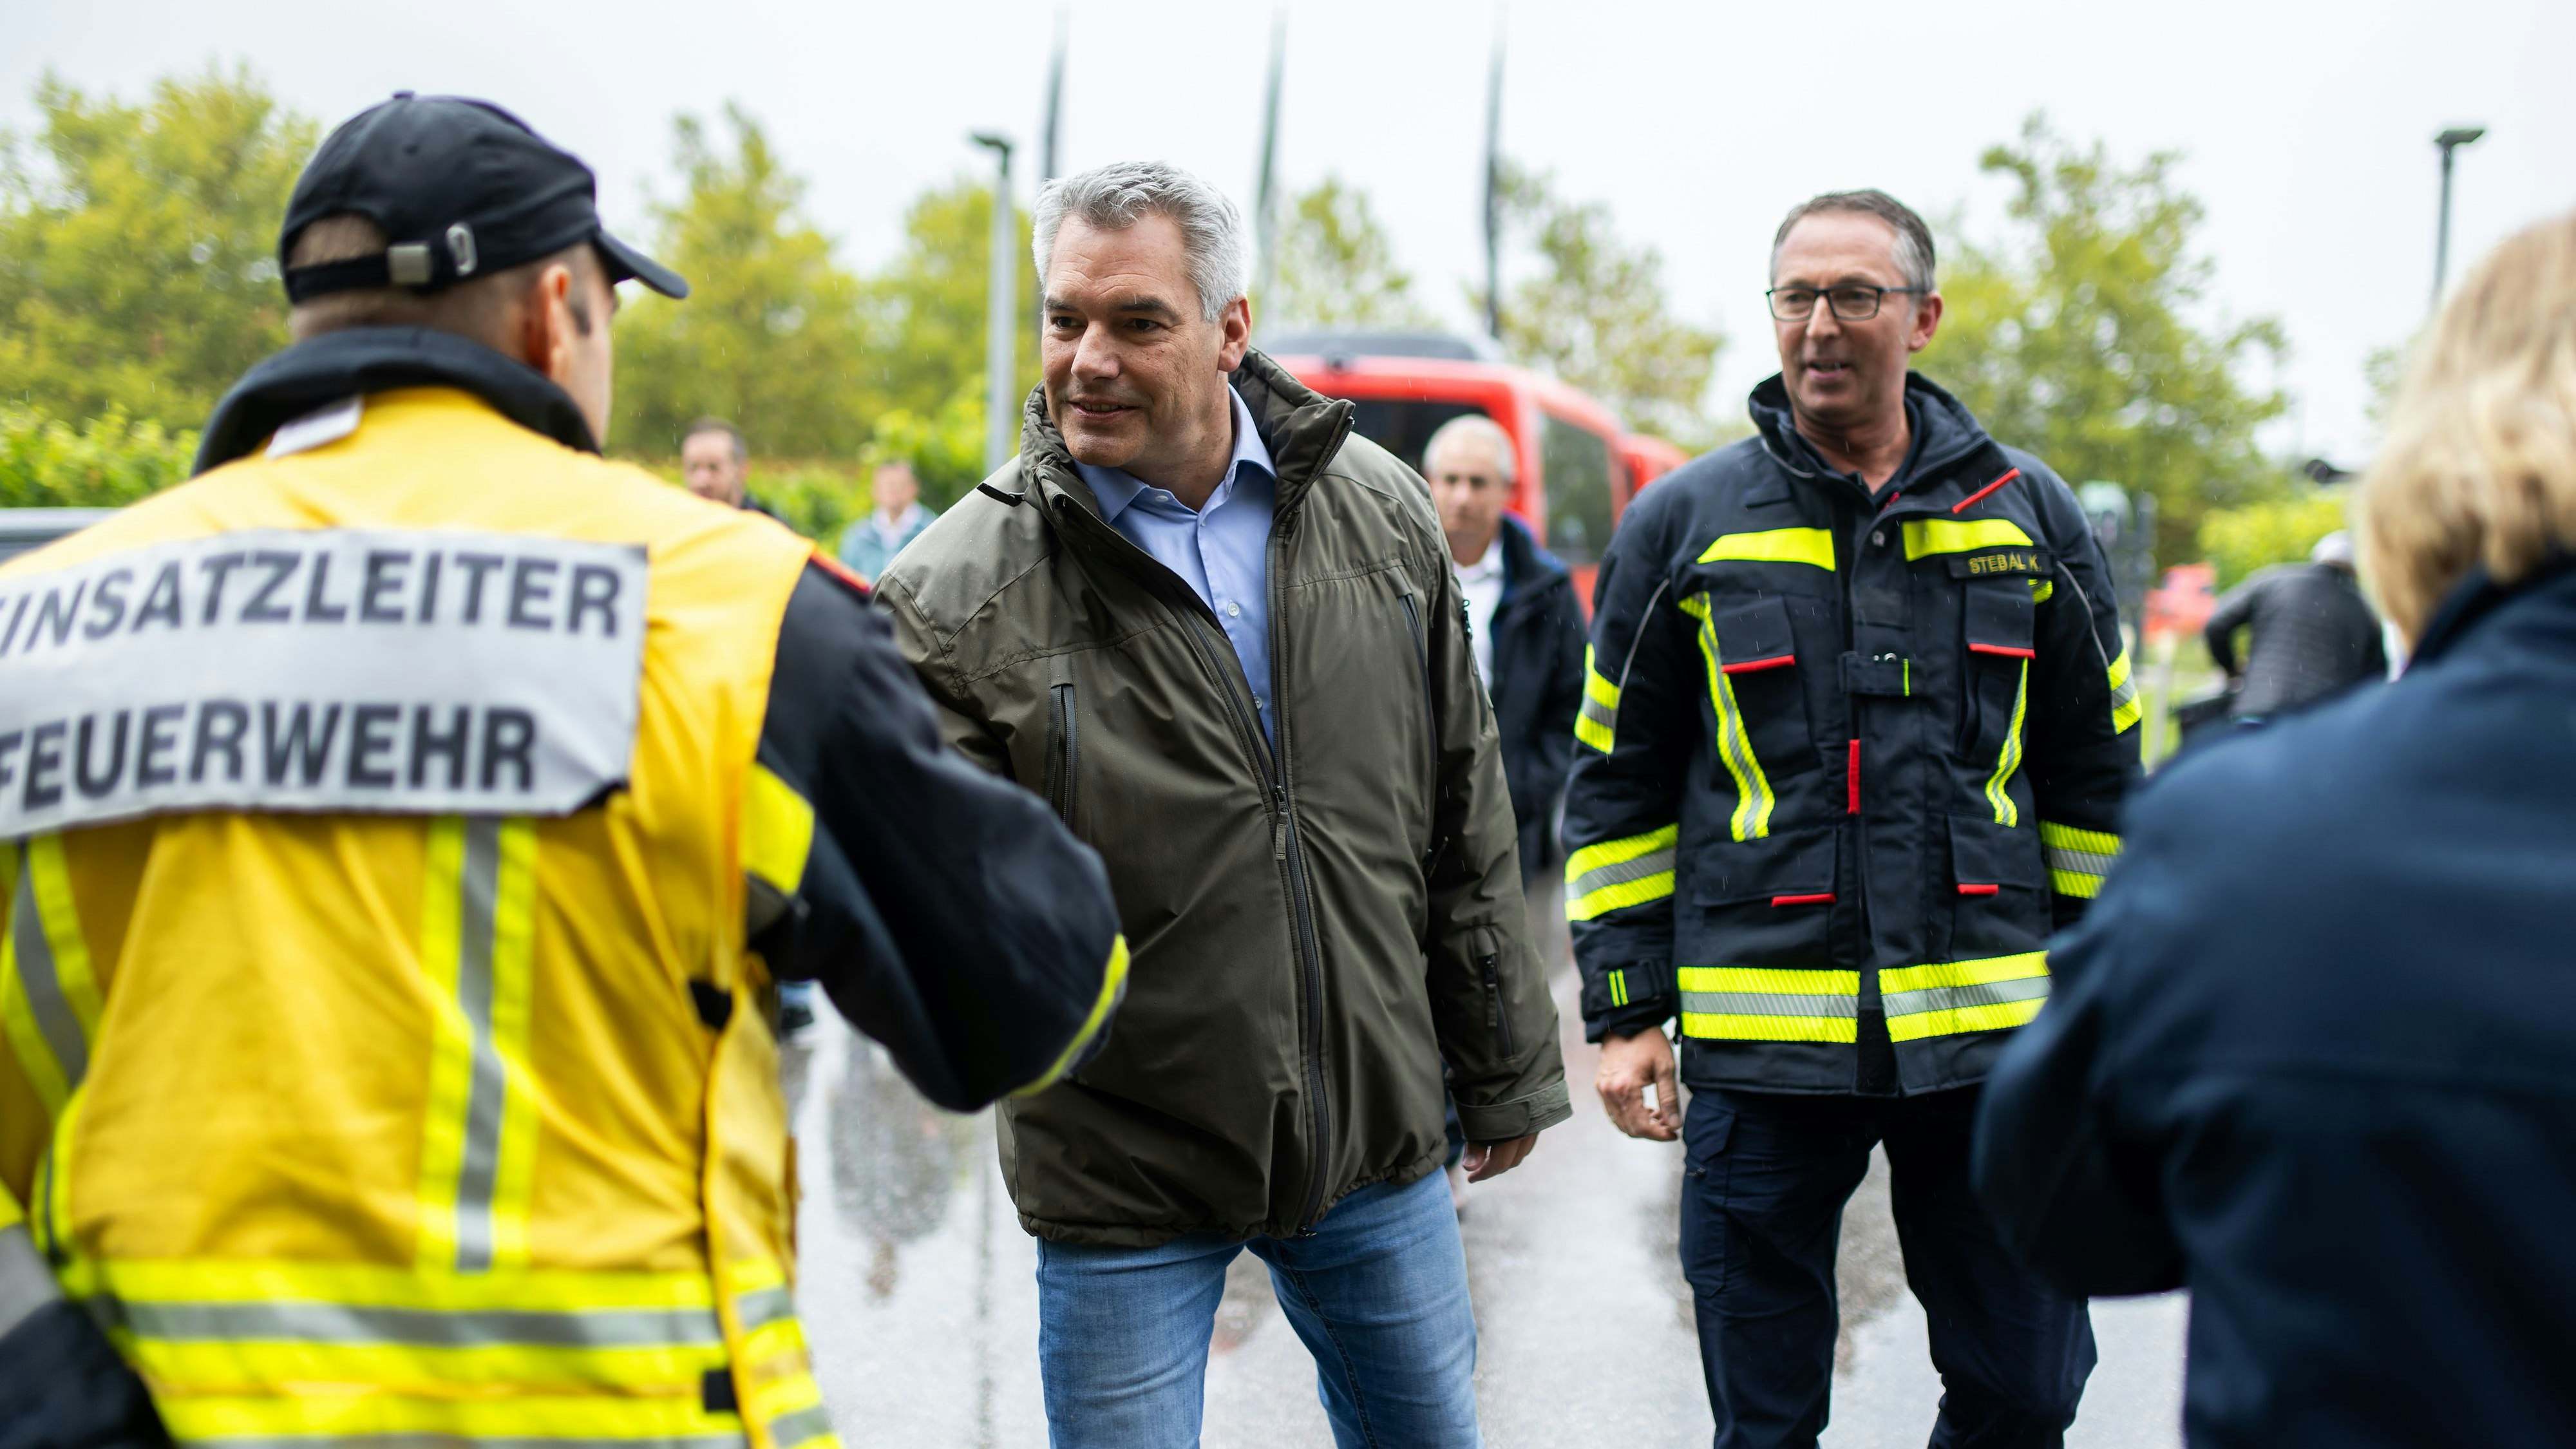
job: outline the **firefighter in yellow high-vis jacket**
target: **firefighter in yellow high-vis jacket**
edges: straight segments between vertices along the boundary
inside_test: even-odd
[[[814,978],[934,1101],[958,1109],[1053,1083],[1100,1043],[1127,960],[1101,868],[1036,799],[943,753],[934,716],[861,589],[774,521],[711,505],[601,457],[617,281],[684,296],[686,283],[600,229],[589,171],[493,106],[402,94],[336,130],[300,180],[280,240],[296,345],[252,370],[216,410],[192,481],[0,570],[0,1418],[11,1445],[338,1443],[830,1444],[791,1295],[793,1186],[770,1014],[776,981]]]

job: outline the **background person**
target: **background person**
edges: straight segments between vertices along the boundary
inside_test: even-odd
[[[2576,1064],[2566,1029],[2576,1010],[2566,917],[2576,884],[2576,505],[2576,216],[2511,237],[2462,284],[2416,349],[2380,454],[2361,484],[2356,511],[2362,563],[2412,657],[2402,677],[2204,751],[2160,774],[2132,810],[2127,850],[2091,915],[2054,953],[2066,989],[1997,1063],[1981,1119],[1976,1180],[2014,1247],[2066,1293],[2114,1294],[2192,1288],[2185,1429],[2194,1446],[2474,1446],[2576,1442],[2576,1384],[2562,1364],[2576,1327]]]
[[[1444,1058],[1480,1178],[1509,1170],[1568,1111],[1552,1002],[1522,906],[1507,789],[1440,529],[1418,476],[1349,429],[1350,403],[1323,398],[1250,349],[1243,224],[1230,201],[1169,165],[1133,162],[1050,183],[1035,214],[1043,382],[1026,406],[1020,455],[936,522],[886,573],[880,592],[959,749],[1044,793],[1103,858],[1139,949],[1118,1036],[1073,1082],[1003,1109],[1001,1152],[1022,1225],[1037,1236],[1041,1369],[1052,1444],[1140,1449],[1197,1443],[1210,1338],[1229,1263],[1247,1248],[1270,1265],[1282,1307],[1317,1361],[1323,1403],[1339,1444],[1475,1445],[1474,1326],[1457,1223],[1439,1174]]]
[[[694,420],[682,440],[681,452],[685,485],[695,495],[726,506],[744,509],[774,517],[775,513],[748,491],[748,442],[738,427],[724,419],[710,416]]]
[[[1674,471],[1632,503],[1600,566],[1588,686],[1567,805],[1568,896],[1589,1035],[1603,1043],[1597,1091],[1623,1132],[1687,1144],[1680,1235],[1720,1449],[1814,1444],[1826,1421],[1837,1323],[1833,1268],[1842,1209],[1883,1142],[1909,1285],[1924,1305],[1944,1390],[1934,1444],[2058,1444],[2096,1356],[2082,1298],[2055,1291],[2009,1256],[1965,1179],[1977,1087],[2012,1030],[2037,1014],[2051,985],[2043,946],[2093,895],[2137,761],[2135,706],[2106,570],[2077,499],[2035,456],[1997,444],[1951,396],[1907,368],[1942,319],[1931,237],[1916,213],[1880,191],[1820,195],[1792,210],[1775,236],[1770,299],[1782,371],[1751,394],[1756,435]],[[1664,1024],[1678,1016],[1692,1098],[1682,1121]]]
[[[2259,719],[2287,712],[2357,683],[2385,677],[2386,658],[2380,621],[2362,594],[2354,574],[2352,545],[2348,533],[2338,529],[2317,542],[2306,565],[2285,565],[2258,572],[2219,600],[2203,632],[2214,664],[2229,677],[2233,693],[2229,711],[2236,718]],[[2235,633],[2248,628],[2250,662],[2240,663],[2235,650]]]
[[[929,526],[938,514],[919,502],[919,483],[909,462],[897,458],[877,464],[872,477],[872,510],[868,516],[846,527],[839,542],[840,560],[866,579],[879,577],[896,554]]]
[[[1099,1041],[1126,963],[1100,864],[1029,796],[954,759],[879,613],[793,534],[597,456],[610,413],[615,282],[631,276],[675,298],[687,284],[600,229],[589,169],[487,103],[403,94],[334,130],[297,182],[278,246],[295,344],[245,374],[206,426],[195,479],[0,568],[0,601],[87,597],[109,627],[0,655],[0,902],[0,1438],[66,1444],[153,1438],[129,1363],[178,1442],[523,1444],[531,1431],[588,1444],[836,1444],[796,1326],[785,1113],[762,995],[771,976],[816,977],[931,1099],[955,1111],[1055,1081]],[[71,775],[52,741],[91,738],[112,717],[117,744]]]
[[[1573,746],[1573,729],[1582,693],[1584,624],[1568,568],[1538,544],[1528,528],[1505,510],[1517,471],[1510,437],[1488,417],[1472,414],[1453,419],[1434,432],[1424,448],[1424,472],[1467,606],[1474,658],[1492,701],[1517,830],[1524,884],[1555,864],[1561,853],[1554,832]]]

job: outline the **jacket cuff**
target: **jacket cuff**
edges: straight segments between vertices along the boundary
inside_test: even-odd
[[[1629,1034],[1667,1022],[1679,1008],[1674,969],[1667,963],[1629,963],[1585,971],[1581,1003],[1588,1041],[1599,1042],[1605,1034]]]
[[[1572,1114],[1568,1087],[1561,1074],[1530,1095],[1501,1103],[1479,1106],[1461,1102],[1456,1105],[1464,1139],[1472,1143],[1505,1142],[1545,1130],[1570,1119]]]

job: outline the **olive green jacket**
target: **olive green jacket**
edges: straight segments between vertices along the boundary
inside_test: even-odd
[[[1443,1160],[1443,1060],[1470,1140],[1507,1141],[1570,1116],[1554,1007],[1522,907],[1514,828],[1491,711],[1474,673],[1461,601],[1426,489],[1416,474],[1350,430],[1350,403],[1324,399],[1254,352],[1233,377],[1277,465],[1277,506],[1268,559],[1276,750],[1263,738],[1246,681],[1217,618],[1184,581],[1108,525],[1036,392],[1025,410],[1021,454],[933,524],[879,581],[899,637],[961,751],[1043,795],[1106,862],[1133,957],[1128,991],[1106,1049],[1061,1085],[1002,1111],[1002,1165],[1025,1228],[1052,1241],[1145,1246],[1190,1233],[1293,1235],[1357,1187],[1417,1179]]]

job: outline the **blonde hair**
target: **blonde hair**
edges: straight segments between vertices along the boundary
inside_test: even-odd
[[[2354,510],[2362,567],[2388,618],[2410,643],[2419,639],[2433,611],[2475,565],[2501,584],[2516,583],[2556,551],[2576,550],[2576,214],[2530,227],[2504,242],[2479,264],[2416,345],[2382,450],[2358,490]]]

